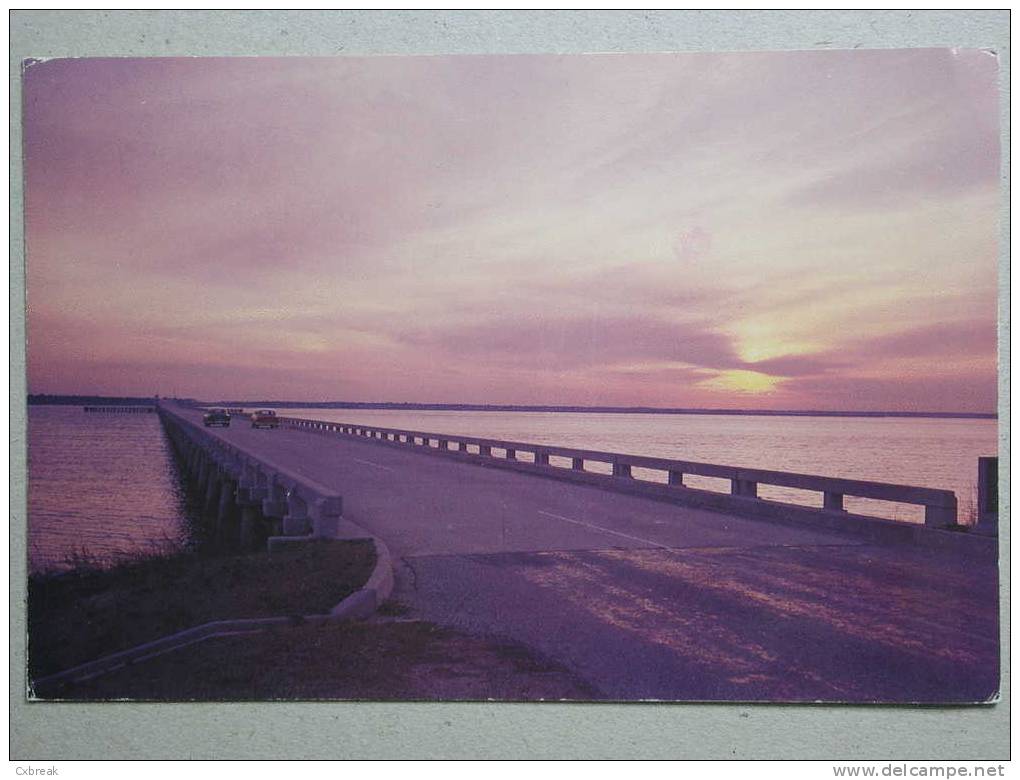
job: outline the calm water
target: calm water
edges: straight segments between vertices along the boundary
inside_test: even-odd
[[[964,518],[975,494],[977,457],[997,453],[996,420],[973,420],[768,417],[563,413],[526,413],[288,409],[279,413],[325,420],[596,449],[681,459],[927,486],[956,491]],[[157,415],[84,414],[80,407],[36,406],[29,408],[29,548],[31,569],[62,566],[68,556],[83,550],[101,556],[144,548],[163,540],[187,544],[193,525]],[[847,508],[904,520],[920,520],[921,510],[901,505],[847,498]],[[761,495],[820,506],[820,494],[761,487]],[[728,491],[728,481],[690,478],[690,484]]]
[[[32,571],[65,567],[69,557],[83,552],[103,559],[117,553],[145,550],[163,542],[186,543],[191,539],[192,522],[173,463],[170,450],[156,414],[85,414],[79,406],[31,406],[28,412],[28,532],[29,566]]]

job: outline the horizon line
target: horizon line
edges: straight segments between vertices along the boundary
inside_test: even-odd
[[[354,409],[405,410],[488,411],[585,413],[684,414],[751,416],[879,417],[998,419],[998,412],[875,410],[762,409],[737,409],[702,407],[675,407],[586,405],[498,404],[381,401],[377,402],[355,401],[231,400],[208,401],[192,398],[161,396],[107,396],[88,394],[53,394],[37,393],[26,396],[30,405],[34,399],[83,398],[118,400],[156,400],[162,398],[188,402],[203,406],[249,406]]]

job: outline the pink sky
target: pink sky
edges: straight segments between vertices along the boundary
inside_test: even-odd
[[[162,394],[206,398],[976,411],[996,408],[996,298],[999,174],[997,58],[962,49],[743,54],[58,60],[28,66],[24,76],[29,390],[35,393]]]

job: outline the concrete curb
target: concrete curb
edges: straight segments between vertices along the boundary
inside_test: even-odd
[[[388,548],[378,537],[372,537],[376,551],[376,565],[371,576],[363,587],[344,599],[329,612],[329,620],[357,619],[368,617],[378,609],[391,595],[394,585],[394,574],[392,558]]]
[[[38,698],[34,693],[40,687],[66,681],[82,682],[155,657],[216,637],[243,634],[258,633],[270,628],[308,623],[337,622],[370,617],[391,594],[394,582],[393,563],[388,547],[379,539],[366,534],[365,538],[373,540],[376,552],[376,563],[372,573],[364,585],[343,599],[326,614],[317,614],[263,618],[218,620],[205,623],[79,665],[29,682],[29,700]]]

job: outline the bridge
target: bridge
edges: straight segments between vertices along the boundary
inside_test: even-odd
[[[607,699],[972,702],[996,696],[999,670],[997,550],[993,512],[985,512],[976,529],[958,526],[956,497],[949,491],[708,464],[281,416],[278,430],[252,430],[243,417],[228,428],[204,429],[201,409],[163,403],[160,415],[185,472],[196,483],[223,538],[244,546],[289,544],[315,537],[377,536],[393,553],[396,587],[392,596],[417,617],[460,629],[514,639],[569,667]],[[843,505],[848,495],[924,506],[924,524],[904,523],[849,513]],[[821,495],[817,509],[760,498],[761,485],[794,487]],[[729,480],[727,494],[699,489],[685,483],[688,474]],[[995,470],[983,463],[986,482]]]

